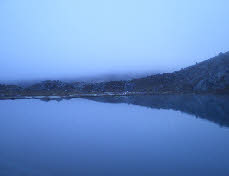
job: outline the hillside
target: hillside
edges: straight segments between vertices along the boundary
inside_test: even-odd
[[[150,94],[181,93],[229,93],[229,52],[225,53],[221,53],[217,56],[207,60],[181,70],[170,73],[158,74],[142,78],[126,81],[119,81],[99,82],[95,83],[81,82],[73,82],[69,83],[53,80],[44,81],[33,85],[22,88],[22,87],[11,85],[0,85],[0,96],[13,96],[17,95],[26,96],[42,95],[46,96],[51,95],[64,95],[66,96],[74,94],[91,93],[98,93],[96,94],[107,92],[119,93],[122,92],[142,92]]]
[[[140,79],[136,79],[132,81],[135,85],[135,90],[143,91],[158,92],[162,92],[166,91],[173,92],[228,92],[229,90],[229,52],[225,53],[221,53],[215,57],[186,68],[176,72],[170,73],[159,74]]]

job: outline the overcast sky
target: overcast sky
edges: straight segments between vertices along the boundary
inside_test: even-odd
[[[169,71],[190,65],[216,55],[220,52],[229,51],[229,0],[0,0],[0,61],[1,65],[0,74],[0,80],[42,79],[48,78],[90,76],[105,73],[117,73],[159,71]]]

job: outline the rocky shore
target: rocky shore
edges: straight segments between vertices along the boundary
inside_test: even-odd
[[[30,96],[19,95],[13,96],[0,96],[0,100],[7,100],[12,99],[10,100],[19,99],[32,99],[49,100],[59,100],[75,98],[84,98],[101,97],[113,97],[130,96],[143,95],[147,95],[146,93],[142,92],[122,92],[118,93],[110,92],[106,92],[102,93],[83,93],[67,95],[58,95],[52,96],[54,95],[38,96],[39,95],[32,96],[28,95]]]

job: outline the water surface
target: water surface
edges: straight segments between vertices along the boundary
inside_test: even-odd
[[[187,175],[194,176],[205,175],[212,176],[229,176],[229,130],[227,126],[227,106],[223,97],[213,98],[197,98],[198,102],[204,105],[196,107],[195,103],[191,102],[190,96],[183,104],[189,104],[188,109],[181,106],[179,96],[172,103],[169,97],[149,97],[142,99],[142,97],[128,97],[130,98],[94,99],[95,101],[84,99],[75,99],[59,101],[51,101],[47,102],[38,100],[12,100],[0,101],[0,175],[7,176],[17,175],[22,176],[78,176],[90,175],[94,176],[101,175],[127,176],[131,175],[146,176],[151,175],[164,176],[172,175],[179,176]],[[214,105],[215,109],[206,110],[206,104],[208,108]],[[165,99],[167,103],[163,104]]]

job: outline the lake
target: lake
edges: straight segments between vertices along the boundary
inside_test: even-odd
[[[0,176],[6,176],[128,176],[204,176],[229,176],[229,109],[228,96],[199,95],[183,95],[177,96],[165,95],[163,96],[108,97],[84,99],[75,99],[56,101],[26,100],[0,100]]]

